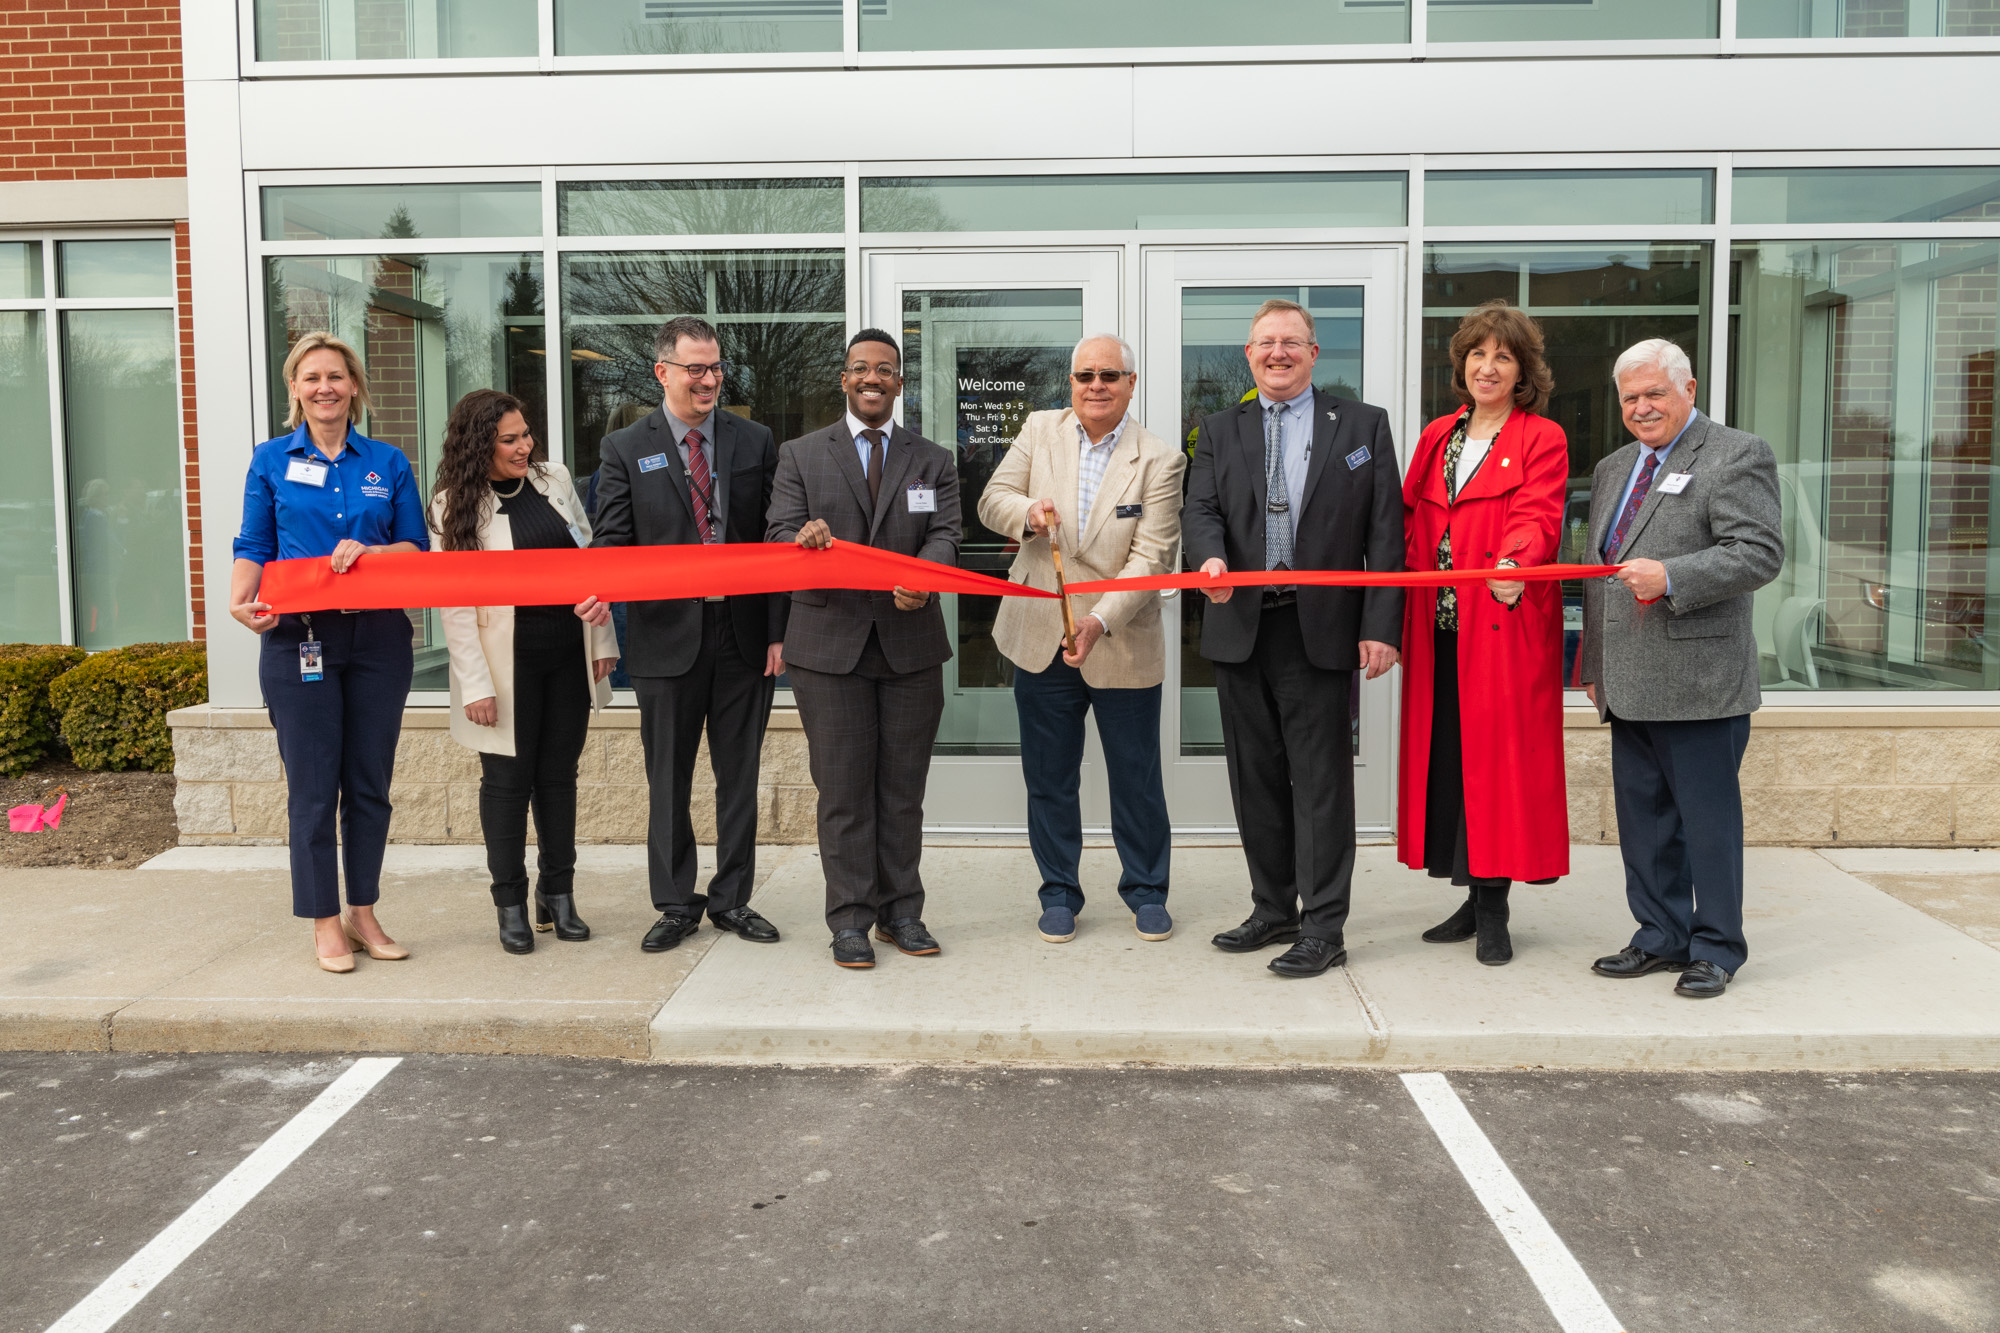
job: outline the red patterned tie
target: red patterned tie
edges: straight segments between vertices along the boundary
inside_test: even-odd
[[[683,438],[689,455],[690,492],[694,516],[703,544],[715,542],[710,506],[712,491],[711,471],[703,449],[705,442],[700,430],[690,429]]]
[[[1646,500],[1659,460],[1658,453],[1650,453],[1641,469],[1630,496],[1606,545],[1605,552],[1609,559],[1616,560],[1624,546],[1628,530]]]

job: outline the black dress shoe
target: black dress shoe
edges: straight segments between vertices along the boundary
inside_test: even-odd
[[[1269,969],[1282,976],[1300,978],[1317,976],[1334,967],[1345,963],[1348,954],[1343,946],[1313,937],[1301,937],[1288,951],[1268,964]]]
[[[1689,966],[1688,962],[1672,960],[1648,953],[1634,946],[1628,946],[1617,954],[1600,958],[1593,964],[1592,970],[1599,975],[1616,978],[1628,978],[1641,976],[1657,971],[1682,971]]]
[[[840,967],[855,968],[872,968],[875,964],[875,956],[865,931],[856,929],[837,931],[832,940],[834,960]]]
[[[940,953],[940,946],[927,930],[920,918],[911,917],[896,920],[885,924],[877,922],[874,937],[884,942],[893,944],[904,954],[912,956],[928,956]]]
[[[1299,939],[1300,924],[1296,921],[1285,923],[1267,922],[1253,917],[1235,928],[1215,935],[1211,941],[1214,946],[1227,952],[1254,952],[1275,943]]]
[[[538,889],[536,897],[535,930],[540,931],[553,930],[558,939],[571,942],[587,940],[591,934],[590,928],[576,913],[573,894],[543,894]]]
[[[646,952],[661,952],[673,949],[684,939],[699,932],[699,917],[690,917],[676,912],[668,912],[663,914],[643,939],[641,947]]]
[[[528,954],[534,950],[533,932],[529,925],[526,904],[497,907],[500,941],[504,950],[513,954]]]
[[[1508,926],[1510,915],[1508,901],[1509,885],[1479,886],[1473,889],[1477,943],[1475,949],[1476,960],[1483,965],[1494,966],[1504,965],[1512,960],[1513,952]]]
[[[1421,937],[1423,941],[1434,943],[1456,943],[1472,938],[1476,934],[1474,897],[1469,894],[1465,902],[1446,920],[1424,932]]]
[[[756,943],[770,943],[779,941],[779,932],[771,923],[751,908],[744,906],[711,915],[710,920],[720,930],[736,934],[741,939]]]
[[[1674,990],[1677,995],[1695,999],[1713,998],[1723,994],[1734,975],[1712,962],[1703,960],[1690,963],[1682,972]]]

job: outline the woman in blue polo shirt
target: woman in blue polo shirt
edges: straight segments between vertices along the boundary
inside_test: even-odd
[[[352,347],[324,331],[300,336],[284,363],[292,433],[260,444],[251,459],[231,581],[230,613],[263,637],[258,675],[286,771],[294,914],[314,919],[317,963],[328,972],[352,972],[355,948],[383,961],[409,957],[378,923],[374,910],[391,816],[390,789],[394,757],[413,671],[412,622],[399,610],[274,615],[257,597],[264,564],[274,559],[325,558],[342,574],[367,554],[428,550],[426,520],[412,468],[399,448],[359,435],[353,425],[370,401],[365,371]],[[337,849],[344,845],[348,914],[341,913]]]

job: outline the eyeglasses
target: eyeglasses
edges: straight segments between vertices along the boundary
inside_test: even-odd
[[[1254,351],[1266,355],[1280,350],[1291,355],[1301,355],[1313,345],[1306,341],[1295,339],[1274,339],[1266,338],[1254,342],[1250,345]]]
[[[718,361],[710,364],[692,363],[680,363],[664,360],[662,364],[673,365],[683,369],[690,379],[701,380],[712,374],[719,379],[726,375],[729,365],[728,361]]]
[[[1071,377],[1077,384],[1088,385],[1099,379],[1107,385],[1116,385],[1121,379],[1137,375],[1133,371],[1105,369],[1107,370],[1087,370],[1073,371]]]
[[[845,374],[858,377],[866,375],[872,371],[881,377],[892,378],[900,375],[900,369],[897,365],[889,363],[878,363],[872,367],[865,363],[858,362],[847,366],[843,369]]]

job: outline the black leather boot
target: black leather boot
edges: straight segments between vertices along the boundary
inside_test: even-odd
[[[1453,943],[1472,938],[1475,933],[1475,899],[1470,893],[1467,900],[1445,921],[1423,933],[1421,937],[1425,942],[1440,943]]]
[[[591,930],[576,913],[573,893],[543,894],[538,890],[536,894],[535,930],[542,931],[553,929],[558,939],[565,941],[582,941],[590,938]]]
[[[498,919],[500,942],[506,951],[513,954],[528,954],[534,950],[533,932],[530,928],[526,904],[496,907]]]
[[[1511,961],[1513,953],[1508,926],[1510,916],[1508,902],[1509,884],[1496,887],[1475,887],[1472,892],[1477,942],[1475,947],[1477,962],[1491,966],[1503,965]]]

